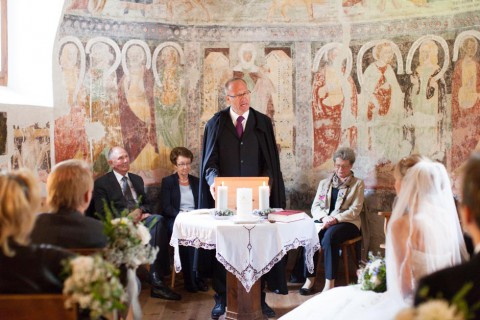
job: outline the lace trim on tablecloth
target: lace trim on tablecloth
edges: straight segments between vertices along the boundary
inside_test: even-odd
[[[216,256],[217,260],[224,266],[227,271],[235,275],[245,288],[248,293],[251,289],[256,281],[263,275],[270,271],[276,263],[278,263],[286,254],[290,250],[295,249],[301,246],[306,248],[306,265],[310,273],[313,273],[314,269],[313,260],[313,256],[316,251],[320,249],[320,243],[312,247],[309,246],[310,240],[305,239],[301,240],[296,237],[292,242],[284,245],[281,251],[277,253],[269,263],[265,267],[260,270],[255,269],[251,264],[248,264],[246,268],[242,270],[238,270],[225,260],[225,259],[217,250]],[[249,252],[252,247],[250,243],[246,245]]]

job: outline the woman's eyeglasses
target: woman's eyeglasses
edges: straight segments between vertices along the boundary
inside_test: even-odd
[[[176,166],[179,167],[190,167],[191,165],[191,163],[177,163]]]

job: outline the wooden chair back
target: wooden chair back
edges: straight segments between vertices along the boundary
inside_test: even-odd
[[[388,211],[382,211],[377,213],[379,214],[377,215],[385,217],[384,218],[384,234],[386,235],[388,225],[392,212]],[[385,243],[381,243],[383,244],[380,244],[380,248],[385,249]]]
[[[221,186],[223,185],[228,187],[228,209],[236,209],[236,197],[238,188],[252,188],[253,209],[259,209],[259,187],[264,185],[268,186],[269,178],[267,177],[215,177],[215,186]]]
[[[18,320],[42,320],[46,319],[53,320],[74,320],[78,319],[77,308],[66,309],[64,305],[65,297],[61,294],[2,294],[0,297],[0,313],[1,319]]]

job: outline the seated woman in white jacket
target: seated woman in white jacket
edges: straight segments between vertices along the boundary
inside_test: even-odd
[[[321,229],[319,232],[319,238],[324,256],[325,274],[325,284],[324,291],[328,290],[334,287],[339,261],[339,252],[340,244],[347,240],[352,239],[360,235],[360,228],[361,224],[360,213],[362,209],[364,198],[364,185],[363,181],[355,177],[352,170],[353,165],[355,161],[355,153],[351,148],[341,147],[334,153],[333,158],[335,169],[333,173],[325,179],[320,181],[312,206],[311,210],[313,217],[317,223],[321,223]],[[300,290],[300,295],[309,295],[312,291],[314,283],[318,258],[318,251],[314,257],[314,273],[309,273],[305,266],[304,259],[299,259],[295,265],[293,278],[306,278],[306,282]]]
[[[461,263],[467,256],[460,226],[453,199],[449,178],[443,165],[418,156],[411,156],[401,160],[395,169],[396,186],[400,188],[387,231],[386,250],[387,292],[383,293],[376,293],[372,291],[362,291],[359,285],[336,288],[320,294],[307,301],[280,319],[297,319],[393,319],[399,310],[410,305],[418,280],[423,276],[443,268]],[[405,176],[401,179],[404,172]]]

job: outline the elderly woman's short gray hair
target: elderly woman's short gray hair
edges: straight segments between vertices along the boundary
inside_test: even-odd
[[[349,161],[351,165],[353,165],[356,159],[355,152],[350,148],[346,147],[342,147],[338,149],[337,150],[333,156],[333,161],[335,162],[337,158],[339,158],[343,160],[347,160]]]

